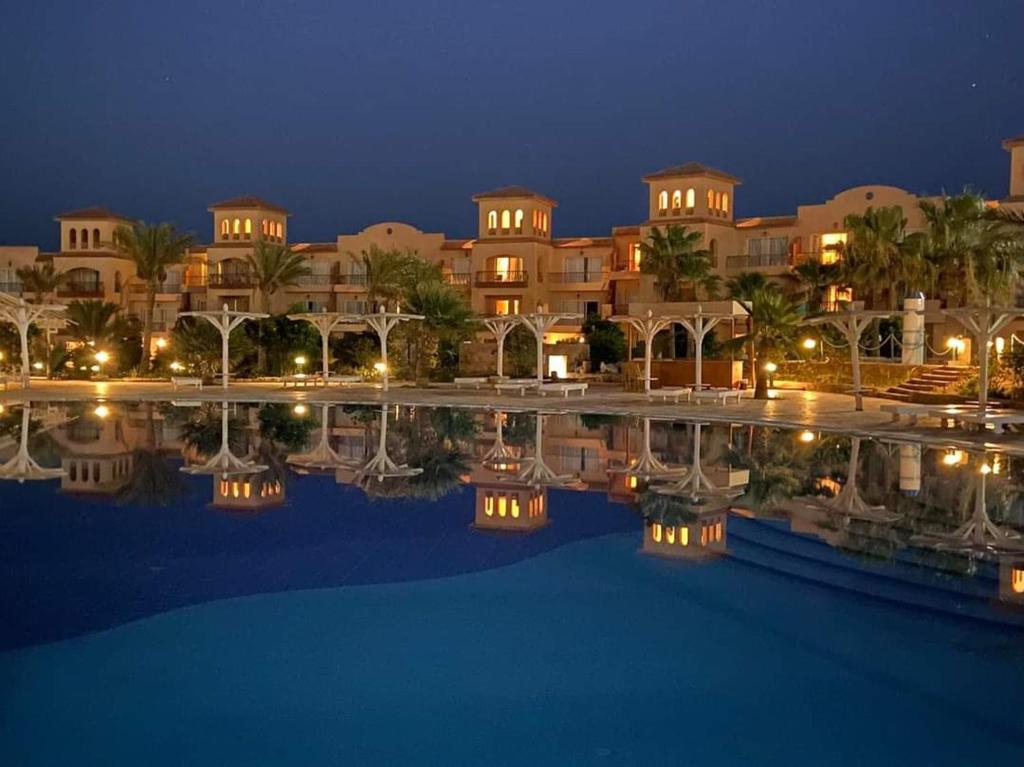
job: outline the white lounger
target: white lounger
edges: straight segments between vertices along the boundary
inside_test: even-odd
[[[325,385],[335,384],[340,385],[360,384],[364,382],[362,377],[358,375],[342,374],[330,374],[325,381]]]
[[[201,377],[186,377],[172,376],[170,380],[172,384],[172,388],[176,391],[179,387],[189,386],[193,386],[201,390],[203,389],[203,382]]]
[[[729,399],[734,399],[737,405],[740,401],[742,393],[739,389],[714,388],[695,391],[690,395],[700,401],[705,399],[714,401],[723,406],[727,403]]]
[[[966,428],[976,427],[982,430],[986,430],[990,424],[995,434],[1002,434],[1005,426],[1024,424],[1024,412],[1006,413],[987,413],[983,414],[973,413],[963,413],[947,417],[957,421]]]
[[[908,425],[916,425],[918,417],[930,415],[935,406],[907,403],[892,403],[880,405],[880,411],[891,414],[893,423],[899,423],[902,417],[906,417]]]
[[[296,388],[321,385],[324,381],[317,375],[294,374],[296,375],[282,376],[281,380],[283,388],[287,388],[291,385]]]
[[[455,377],[454,381],[455,388],[470,387],[477,389],[488,384],[488,378],[484,377]]]
[[[587,383],[577,382],[565,383],[550,383],[542,384],[539,388],[539,392],[543,397],[548,393],[554,393],[561,394],[568,399],[569,392],[579,392],[581,397],[585,395],[588,385]]]
[[[518,391],[521,396],[525,395],[526,390],[537,388],[539,383],[534,379],[510,379],[512,380],[503,381],[495,384],[495,389],[498,393]]]
[[[687,402],[691,401],[693,391],[692,387],[665,387],[658,389],[652,389],[648,394],[649,399],[661,398],[663,401],[672,398],[677,405],[681,397],[685,397]]]

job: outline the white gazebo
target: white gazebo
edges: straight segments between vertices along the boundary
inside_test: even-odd
[[[539,305],[535,313],[515,315],[514,316],[534,334],[536,341],[537,367],[536,374],[538,384],[542,384],[544,379],[543,360],[543,343],[544,335],[558,322],[566,320],[581,320],[583,315],[576,313],[543,312]]]
[[[644,362],[644,389],[648,394],[651,390],[651,368],[653,356],[653,340],[659,333],[669,328],[672,324],[683,321],[680,315],[654,315],[652,310],[648,309],[645,316],[636,317],[627,315],[611,316],[610,321],[631,326],[643,340],[645,345]]]
[[[978,400],[979,412],[984,413],[987,407],[989,376],[989,349],[997,333],[1015,319],[1024,316],[1024,308],[995,306],[982,305],[943,310],[943,314],[957,321],[973,336],[978,355],[979,373]]]
[[[654,491],[661,494],[676,496],[684,496],[696,501],[711,498],[724,499],[735,498],[743,495],[743,489],[732,485],[731,480],[728,486],[720,487],[706,474],[702,461],[702,429],[705,423],[699,422],[692,423],[693,431],[691,465],[679,481],[655,487]]]
[[[309,470],[318,470],[322,471],[353,467],[353,460],[341,457],[330,445],[330,410],[333,404],[325,403],[320,403],[322,412],[321,426],[319,440],[308,452],[289,455],[286,460],[288,464]]]
[[[505,444],[503,437],[503,429],[506,416],[505,411],[496,411],[494,415],[496,424],[496,434],[494,442],[481,458],[481,465],[490,470],[498,472],[513,470],[519,467],[521,463],[521,457],[518,451],[514,450]]]
[[[31,368],[29,357],[28,330],[33,323],[49,320],[56,319],[58,314],[66,310],[66,306],[55,304],[29,304],[22,298],[14,299],[4,294],[0,294],[0,321],[4,321],[14,324],[18,330],[20,341],[22,376],[22,384],[26,389],[29,385]]]
[[[515,479],[516,483],[529,485],[533,487],[552,486],[567,486],[571,485],[582,486],[582,482],[577,477],[567,474],[559,474],[546,463],[543,453],[543,428],[544,418],[551,413],[537,411],[535,415],[535,435],[533,456],[522,459],[522,467]]]
[[[380,483],[386,478],[397,478],[414,476],[422,473],[424,469],[410,467],[405,464],[399,464],[390,457],[387,450],[388,405],[381,405],[381,416],[377,451],[371,459],[356,471],[357,479],[375,478]]]
[[[239,476],[259,473],[267,470],[269,466],[255,463],[250,455],[239,457],[233,454],[230,448],[229,439],[229,402],[222,402],[221,445],[217,453],[208,459],[205,463],[181,467],[180,471],[190,475],[218,475],[223,479],[233,476]]]
[[[487,328],[495,337],[497,344],[496,374],[498,378],[503,378],[503,358],[505,341],[510,332],[520,323],[519,317],[515,315],[501,315],[497,316],[489,317],[483,319],[483,323]]]
[[[387,345],[387,340],[390,333],[400,322],[425,319],[423,315],[402,314],[400,310],[393,312],[388,312],[385,307],[381,306],[378,312],[357,316],[359,321],[365,323],[377,333],[381,343],[382,385],[383,392],[389,390],[389,372]]]
[[[22,409],[20,437],[17,453],[0,467],[0,480],[12,480],[21,483],[28,481],[47,480],[63,477],[67,473],[61,468],[43,468],[29,455],[28,446],[28,440],[31,422],[31,407],[29,403],[25,403]]]
[[[183,312],[178,316],[192,316],[206,319],[218,329],[222,338],[222,386],[226,389],[229,384],[229,343],[230,333],[246,321],[267,318],[269,314],[229,310],[225,303],[220,311],[197,311]]]
[[[802,503],[807,507],[839,515],[845,520],[855,519],[882,524],[890,524],[902,518],[902,513],[888,510],[884,505],[873,505],[866,502],[860,492],[858,480],[859,460],[861,437],[852,436],[846,479],[839,493],[835,496],[826,500],[811,498],[802,498]]]
[[[611,470],[615,473],[622,473],[636,477],[643,481],[680,479],[686,476],[688,472],[687,467],[670,467],[654,455],[651,446],[651,418],[645,416],[642,420],[642,443],[639,455],[626,466]]]
[[[329,378],[330,372],[329,355],[330,357],[329,339],[332,332],[341,325],[358,323],[363,321],[359,315],[335,312],[329,312],[325,311],[320,312],[300,313],[287,315],[288,319],[305,321],[315,326],[320,333],[322,344],[322,374],[325,381]]]

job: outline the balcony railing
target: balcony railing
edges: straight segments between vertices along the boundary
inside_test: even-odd
[[[482,287],[487,286],[504,286],[520,287],[528,285],[528,274],[524,271],[477,271],[475,284]]]
[[[297,278],[294,285],[290,287],[297,288],[328,288],[333,283],[334,279],[332,275],[328,274],[311,274]]]
[[[601,271],[575,271],[571,272],[549,272],[547,275],[549,282],[554,284],[583,283],[602,283],[606,276],[606,273]]]
[[[365,286],[367,283],[367,275],[364,273],[341,273],[334,276],[334,284],[340,285],[357,286]]]
[[[781,253],[779,254],[738,255],[728,256],[726,261],[727,269],[731,270],[755,268],[782,267],[789,266],[791,259],[788,253]]]
[[[205,288],[209,282],[206,274],[196,274],[192,275],[184,275],[184,285],[186,289],[190,289]]]
[[[472,275],[468,272],[457,272],[444,275],[444,281],[447,285],[455,287],[470,287],[472,280]]]
[[[18,282],[2,282],[0,285],[0,293],[20,295],[22,293],[23,287],[22,283]]]
[[[100,297],[104,296],[104,284],[101,282],[95,282],[81,283],[69,282],[58,288],[57,293],[59,297],[77,298]]]
[[[158,294],[180,294],[183,290],[183,283],[179,282],[165,282],[158,286],[157,291]],[[130,287],[131,294],[145,294],[148,290],[148,285],[144,283],[135,282]]]
[[[233,289],[248,289],[254,287],[254,280],[251,274],[243,272],[229,272],[227,273],[214,273],[208,275],[208,284],[210,288]]]

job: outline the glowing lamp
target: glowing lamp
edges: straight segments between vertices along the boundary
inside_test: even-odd
[[[109,408],[105,405],[101,404],[94,409],[94,415],[102,419],[108,417],[110,413]]]
[[[767,362],[764,366],[764,370],[769,373],[775,373],[778,369],[777,363],[771,362]]]
[[[38,362],[33,363],[32,367],[36,370],[40,370],[44,369],[44,364],[41,362],[36,361]]]
[[[804,443],[809,443],[814,441],[816,437],[813,431],[807,430],[803,430],[799,435],[799,440]]]
[[[307,363],[307,358],[302,355],[294,357],[294,361],[296,365],[301,367]]]
[[[304,404],[298,403],[293,408],[293,412],[295,415],[302,416],[306,415],[308,412],[308,407]]]
[[[383,374],[387,369],[386,363],[381,362],[376,362],[373,367],[376,372]]]
[[[802,346],[804,349],[809,351],[814,349],[817,345],[817,341],[812,338],[807,338],[802,341]]]
[[[154,342],[158,349],[163,349],[167,347],[168,343],[165,338],[159,338]]]
[[[102,365],[109,361],[110,357],[109,353],[101,350],[95,354],[95,358],[98,363]]]
[[[184,366],[178,361],[174,361],[169,366],[172,371],[177,372],[183,369]]]
[[[943,464],[947,466],[955,466],[960,464],[963,460],[964,456],[963,451],[954,449],[950,449],[944,454],[942,460]]]

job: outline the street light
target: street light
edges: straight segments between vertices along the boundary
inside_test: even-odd
[[[804,443],[810,443],[814,441],[816,437],[813,431],[807,430],[803,430],[799,435],[799,440]]]
[[[109,408],[105,405],[101,404],[95,408],[94,413],[99,418],[103,419],[109,416],[110,412]]]
[[[293,413],[298,416],[305,416],[308,412],[308,407],[304,404],[300,403],[293,406]]]
[[[303,355],[299,355],[294,358],[294,364],[298,367],[300,371],[307,362],[307,358]]]
[[[817,345],[817,341],[812,338],[805,338],[802,342],[802,346],[805,350],[810,351],[814,350]]]

